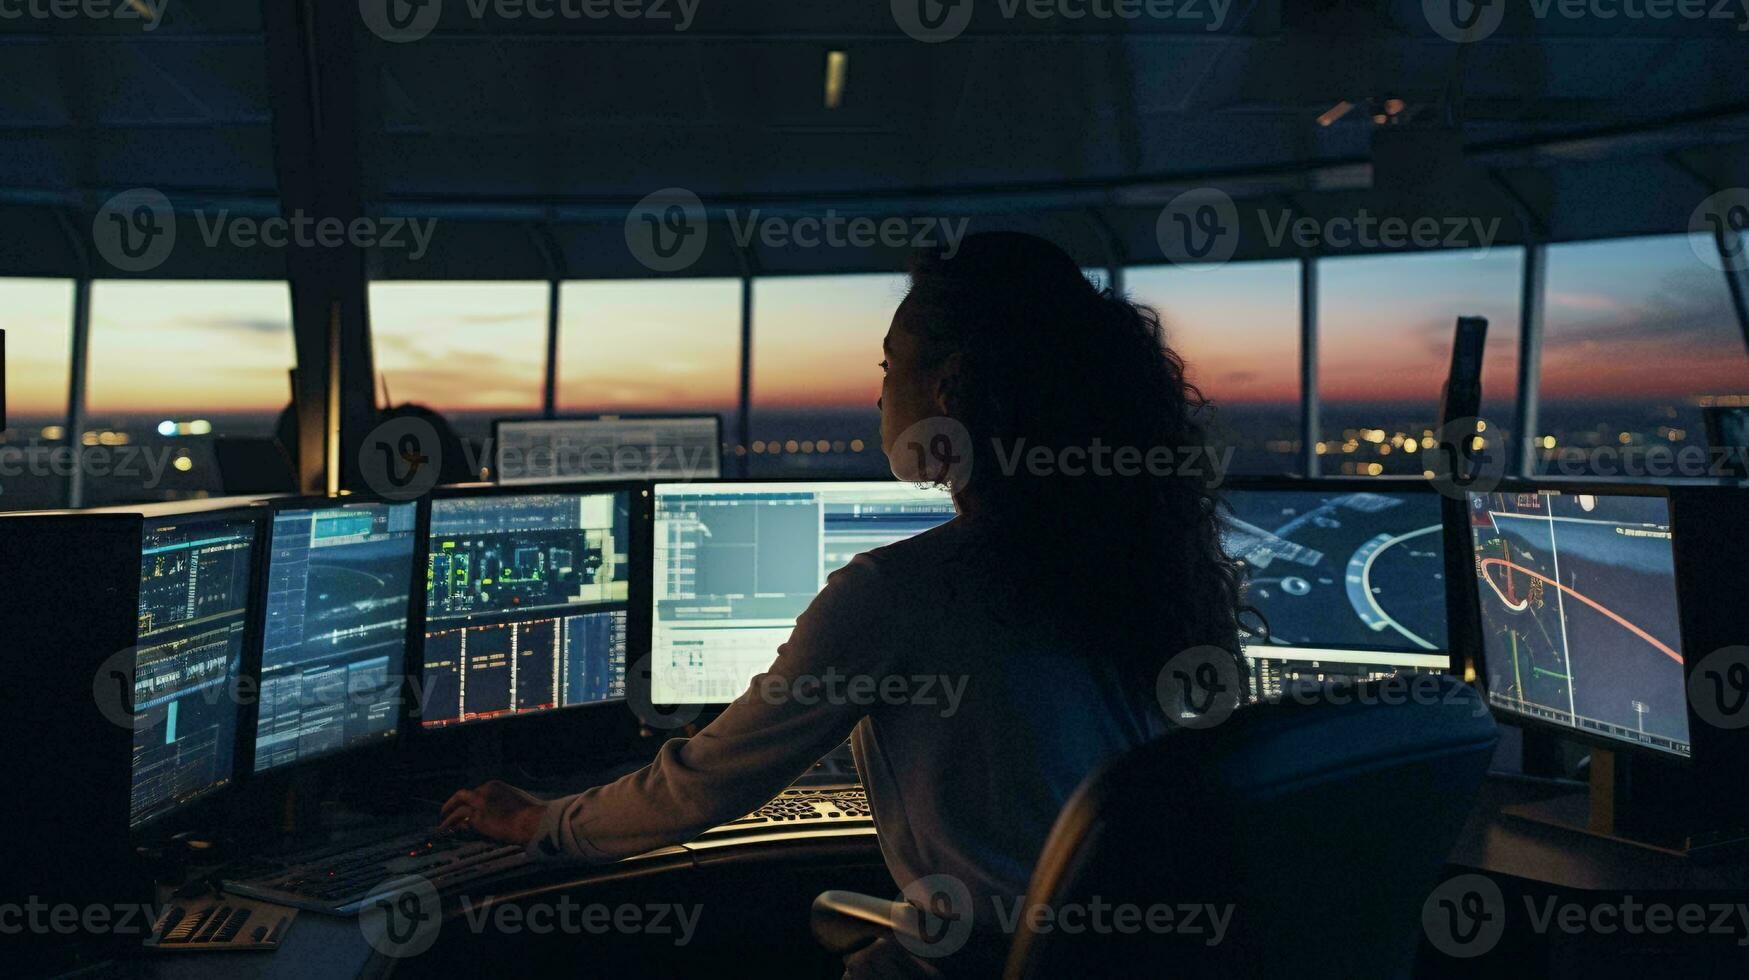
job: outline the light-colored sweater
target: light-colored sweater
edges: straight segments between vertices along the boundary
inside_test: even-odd
[[[910,539],[859,556],[837,572],[802,615],[767,673],[755,679],[749,691],[694,737],[669,739],[651,764],[614,782],[550,802],[530,853],[603,863],[683,841],[765,803],[849,735],[870,801],[885,862],[901,888],[926,875],[948,874],[965,883],[974,900],[1022,897],[1049,830],[1070,794],[1099,764],[1157,735],[1164,726],[1152,690],[1123,689],[1105,651],[1085,651],[1087,632],[1073,623],[1056,623],[1014,598],[1013,571],[988,554],[962,517]]]

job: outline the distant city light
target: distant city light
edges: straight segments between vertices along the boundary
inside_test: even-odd
[[[167,437],[174,436],[177,431],[177,424],[172,420],[164,420],[159,423],[156,430],[159,435]]]
[[[173,467],[180,472],[187,472],[193,469],[193,461],[188,455],[178,455],[173,462]]]
[[[41,429],[41,438],[52,441],[64,438],[65,434],[65,427],[57,425],[46,426]]]
[[[850,447],[853,452],[862,452],[864,448],[864,444],[863,440],[857,439],[853,439],[850,444]]]

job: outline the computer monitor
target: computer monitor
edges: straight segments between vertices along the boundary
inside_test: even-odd
[[[506,419],[495,422],[494,477],[501,486],[567,482],[716,479],[721,475],[721,421],[719,416],[634,416],[609,415],[555,419]]]
[[[1267,622],[1267,637],[1246,646],[1254,698],[1277,698],[1296,681],[1320,682],[1332,678],[1371,679],[1403,673],[1439,673],[1451,669],[1440,496],[1424,485],[1387,488],[1332,481],[1251,481],[1229,488],[1222,537],[1228,552],[1242,564],[1247,600]]]
[[[860,553],[907,538],[952,519],[955,512],[948,492],[891,481],[848,482],[657,484],[654,491],[653,602],[651,669],[651,700],[663,704],[721,704],[742,695],[753,677],[769,668],[800,614],[825,585],[827,576]]]
[[[229,784],[236,777],[236,747],[242,703],[236,683],[244,652],[260,518],[232,512],[146,518],[142,532],[133,708],[133,767],[130,826],[138,827]]]
[[[1600,490],[1524,488],[1468,495],[1487,697],[1494,708],[1514,718],[1548,725],[1605,742],[1686,757],[1690,754],[1688,705],[1670,502],[1664,491],[1651,487]]]
[[[398,733],[416,563],[418,504],[410,502],[292,503],[273,511],[267,561],[253,770],[257,773],[386,740]]]
[[[631,597],[631,492],[620,490],[532,492],[464,491],[431,500],[427,566],[427,605],[420,692],[422,725],[428,729],[620,699],[624,696],[627,614]]]

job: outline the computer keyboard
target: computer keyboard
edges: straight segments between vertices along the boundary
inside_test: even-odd
[[[326,846],[271,859],[259,860],[231,869],[221,880],[226,892],[319,912],[344,915],[356,913],[378,894],[392,891],[394,882],[416,874],[440,891],[448,886],[526,864],[524,849],[468,834],[439,834],[428,828],[384,840]]]
[[[773,829],[787,825],[800,826],[812,821],[820,822],[809,826],[873,824],[865,789],[860,786],[823,787],[817,786],[799,786],[787,789],[752,813],[714,828],[709,834],[732,833],[740,831]]]
[[[358,913],[375,896],[392,892],[398,881],[414,874],[422,877],[439,891],[528,863],[522,847],[502,844],[469,834],[451,836],[423,829],[385,840],[324,846],[269,859],[254,860],[228,869],[221,879],[224,892],[323,913],[346,915]],[[778,830],[873,827],[866,791],[858,784],[792,786],[752,813],[707,831],[704,837],[718,839]]]

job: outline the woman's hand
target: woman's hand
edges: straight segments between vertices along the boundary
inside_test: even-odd
[[[522,790],[494,779],[474,789],[459,790],[443,805],[440,832],[462,829],[471,829],[489,838],[509,843],[525,845],[537,835],[545,809],[544,802]]]

